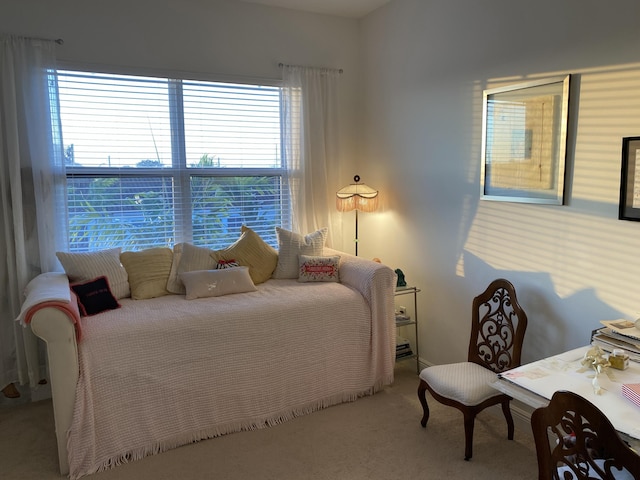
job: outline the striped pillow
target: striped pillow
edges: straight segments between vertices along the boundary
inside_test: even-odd
[[[166,288],[171,270],[173,255],[172,249],[165,247],[155,247],[139,251],[129,251],[121,253],[121,260],[128,274],[131,292],[131,297],[135,300],[154,298],[163,296],[171,293]]]
[[[216,269],[226,269],[230,268],[239,267],[240,266],[238,262],[237,263],[235,259],[231,259],[227,260],[222,259],[217,261]]]
[[[127,272],[120,261],[120,256],[121,248],[114,248],[100,251],[71,253],[65,252],[56,252],[56,255],[69,279],[71,283],[85,282],[103,276],[107,277],[112,292],[116,299],[126,298],[130,296],[130,289]]]
[[[220,260],[229,261],[233,259],[240,265],[249,267],[249,273],[253,282],[257,285],[266,281],[270,278],[276,266],[278,259],[278,254],[276,250],[265,242],[255,231],[243,225],[242,228],[242,233],[239,239],[231,245],[224,249],[212,252],[211,255],[216,265]]]

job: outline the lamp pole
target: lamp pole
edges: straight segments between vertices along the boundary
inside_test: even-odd
[[[358,209],[355,209],[355,256],[358,256]]]

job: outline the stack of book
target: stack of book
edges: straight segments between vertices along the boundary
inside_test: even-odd
[[[629,359],[640,363],[640,330],[636,328],[634,323],[627,320],[614,320],[612,321],[600,321],[605,326],[594,331],[592,335],[592,344],[598,346],[605,351],[610,353],[615,349],[622,349],[629,355]]]
[[[413,352],[409,340],[397,336],[396,343],[396,360],[402,359],[404,358],[413,356]]]

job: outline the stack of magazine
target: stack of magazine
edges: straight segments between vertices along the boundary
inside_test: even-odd
[[[610,353],[615,349],[622,349],[629,355],[629,359],[640,363],[640,329],[637,328],[634,323],[628,320],[608,320],[600,322],[605,326],[594,331],[592,335],[592,344],[600,347],[605,351]]]
[[[401,359],[413,356],[413,352],[409,340],[397,336],[396,343],[396,361]]]

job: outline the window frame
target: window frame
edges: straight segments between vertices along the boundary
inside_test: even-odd
[[[171,165],[158,168],[148,167],[103,167],[65,165],[65,178],[170,178],[174,183],[174,209],[173,213],[174,229],[174,243],[187,242],[193,243],[193,218],[192,201],[176,201],[176,198],[191,198],[192,192],[191,179],[197,177],[215,178],[234,177],[279,177],[281,186],[279,227],[291,228],[292,220],[291,194],[287,180],[288,174],[283,156],[285,137],[282,125],[284,112],[282,106],[283,80],[223,75],[198,74],[163,70],[145,69],[132,69],[119,67],[78,64],[70,62],[58,62],[55,72],[56,83],[58,78],[58,72],[85,72],[91,74],[120,75],[167,79],[169,86],[173,85],[175,89],[169,87],[169,110],[171,133]],[[279,88],[280,92],[280,167],[188,167],[186,155],[184,113],[182,102],[182,83],[187,81],[220,83]],[[271,239],[264,239],[277,249],[275,231]],[[66,240],[69,250],[71,246],[71,233],[68,231]],[[68,215],[69,208],[66,202],[65,221],[70,227]]]

